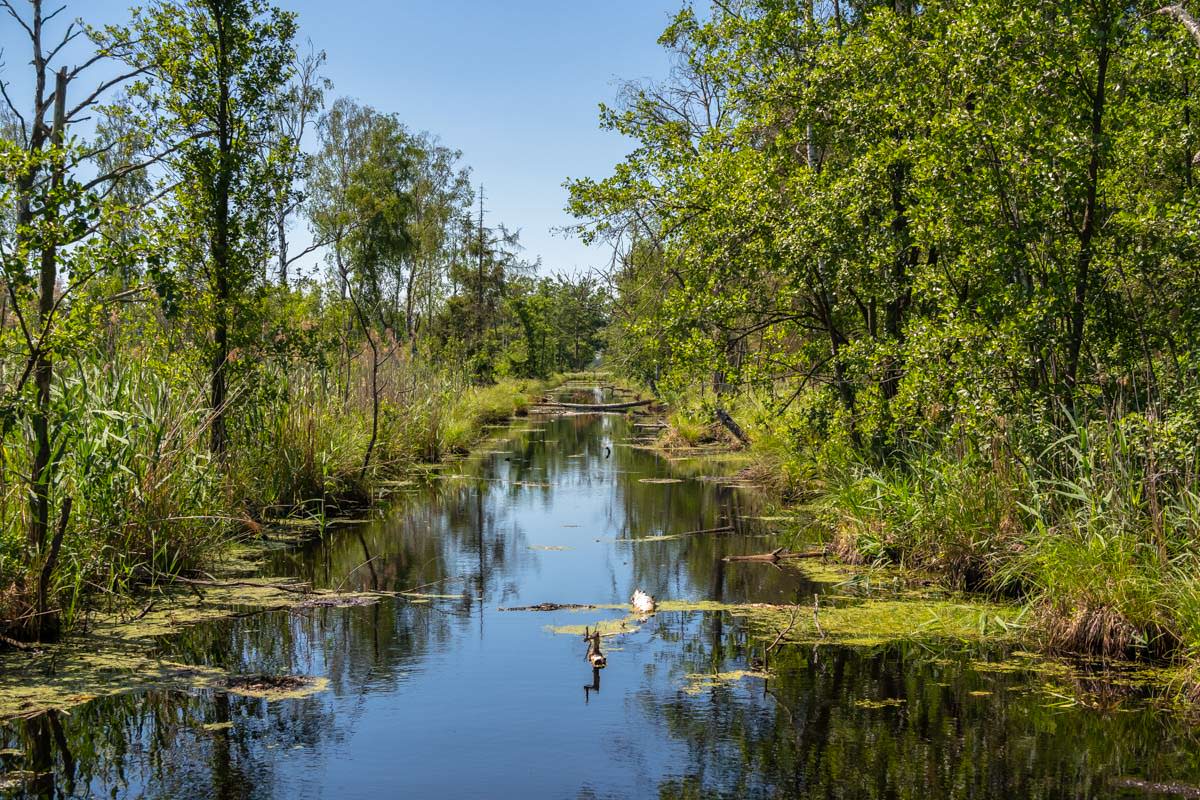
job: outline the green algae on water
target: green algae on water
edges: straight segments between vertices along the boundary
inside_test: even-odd
[[[177,589],[155,601],[137,620],[123,620],[115,615],[98,619],[85,631],[57,644],[44,646],[40,651],[10,653],[0,657],[0,719],[34,715],[50,709],[67,710],[101,696],[112,696],[145,689],[191,690],[198,689],[226,690],[228,677],[224,671],[206,666],[184,664],[152,655],[156,638],[200,622],[222,619],[247,608],[263,611],[283,611],[314,603],[358,604],[358,597],[378,601],[377,595],[322,593],[306,592],[286,581],[242,580],[195,587],[195,593]]]
[[[1012,641],[1018,638],[1020,613],[1017,609],[992,604],[945,600],[878,600],[827,596],[826,603],[817,612],[815,621],[812,607],[803,605],[729,604],[716,601],[662,600],[657,605],[657,614],[685,612],[721,612],[745,619],[760,638],[774,638],[784,631],[780,642],[799,644],[833,644],[868,647],[894,642],[948,639],[967,640]],[[585,628],[599,629],[604,637],[629,633],[639,630],[643,618],[632,614],[622,618],[601,620],[588,624],[575,624],[546,627],[553,633],[582,635]],[[599,605],[595,608],[629,609],[627,605]]]
[[[322,676],[285,675],[279,676],[250,675],[248,676],[234,676],[228,679],[227,686],[229,692],[237,695],[274,701],[305,698],[329,689],[329,679]]]
[[[862,699],[853,702],[856,707],[867,709],[879,709],[903,706],[906,701],[900,698],[887,698],[878,700]]]
[[[747,670],[734,670],[729,672],[711,673],[694,673],[686,675],[686,685],[683,690],[688,694],[697,695],[721,687],[728,686],[739,683],[748,678],[756,678],[767,679],[771,677],[770,672]]]

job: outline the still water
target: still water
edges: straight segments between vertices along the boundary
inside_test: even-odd
[[[543,603],[623,603],[637,587],[664,599],[791,603],[823,589],[801,571],[722,561],[724,555],[772,550],[754,495],[700,479],[709,466],[674,464],[629,444],[637,432],[622,416],[588,415],[519,422],[484,452],[425,485],[404,487],[387,519],[332,534],[324,543],[271,552],[265,574],[298,576],[322,587],[392,591],[414,589],[437,597],[389,600],[370,606],[276,612],[199,625],[160,642],[164,656],[241,673],[296,674],[328,677],[329,689],[306,698],[270,701],[213,691],[147,692],[100,699],[71,712],[0,725],[0,768],[37,773],[0,793],[1,797],[220,798],[743,798],[1067,798],[1200,797],[1200,738],[1189,721],[1122,697],[1105,711],[1064,702],[1034,673],[978,666],[1003,654],[960,643],[902,643],[867,649],[784,647],[775,658],[769,682],[755,676],[689,690],[688,675],[744,670],[757,650],[742,620],[721,612],[661,612],[630,633],[604,640],[609,667],[594,676],[581,638],[548,628],[626,616],[619,610],[532,612],[500,609]],[[657,537],[726,525],[736,533],[663,539]],[[644,483],[675,475],[682,483]]]

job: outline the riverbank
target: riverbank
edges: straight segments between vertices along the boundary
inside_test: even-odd
[[[1200,548],[1194,534],[1200,527],[1200,509],[1194,484],[1175,484],[1142,470],[1142,445],[1112,425],[1081,426],[1035,457],[1028,457],[1003,430],[983,445],[961,441],[893,454],[887,461],[864,456],[847,442],[814,440],[794,415],[777,416],[749,401],[732,410],[752,443],[745,448],[697,402],[678,402],[656,444],[667,453],[740,450],[749,461],[741,477],[769,488],[790,522],[790,544],[819,542],[835,560],[852,565],[890,564],[954,590],[1023,608],[1027,640],[1043,652],[1132,660],[1170,667],[1181,696],[1200,700]],[[1163,447],[1160,468],[1171,457]]]
[[[234,547],[259,546],[279,538],[294,541],[320,536],[344,519],[357,517],[384,498],[394,485],[428,472],[428,465],[464,454],[485,434],[486,428],[525,413],[546,391],[569,380],[569,374],[542,380],[505,379],[489,386],[458,386],[438,380],[384,403],[373,438],[369,402],[358,393],[340,397],[302,380],[291,380],[287,394],[267,406],[272,415],[223,461],[210,458],[204,448],[203,423],[169,402],[144,414],[107,411],[111,427],[95,433],[98,440],[117,439],[101,469],[91,467],[77,479],[88,500],[76,500],[76,513],[62,517],[60,565],[47,589],[57,621],[53,635],[69,631],[96,610],[118,615],[144,607],[145,596],[173,583],[177,576],[205,577],[219,570]],[[0,537],[0,573],[9,576],[0,588],[0,647],[22,648],[45,630],[34,624],[39,577],[16,563],[23,531],[17,524]]]

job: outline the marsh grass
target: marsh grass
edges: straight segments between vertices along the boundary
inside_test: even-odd
[[[1070,424],[1065,433],[1039,446],[1021,440],[1001,424],[988,439],[956,438],[904,443],[880,459],[842,441],[817,441],[789,428],[789,419],[760,416],[754,431],[756,455],[782,475],[781,481],[814,520],[798,536],[820,531],[836,554],[850,563],[890,562],[934,574],[951,586],[1024,602],[1048,647],[1077,653],[1200,660],[1200,494],[1193,442],[1147,414],[1135,414]]]
[[[479,437],[482,427],[524,412],[540,382],[509,380],[487,387],[468,386],[445,375],[421,370],[402,358],[391,359],[382,369],[379,441],[367,470],[362,468],[370,434],[370,400],[366,366],[360,353],[340,382],[327,372],[299,362],[268,363],[242,378],[243,395],[233,406],[232,446],[222,461],[211,457],[207,448],[210,413],[203,384],[145,361],[98,358],[63,369],[54,397],[59,462],[53,495],[56,508],[69,496],[73,505],[49,595],[65,627],[75,624],[89,607],[122,605],[131,596],[177,575],[207,571],[232,542],[258,534],[267,523],[287,517],[321,521],[370,502],[377,482],[402,475],[414,464],[465,451]],[[27,634],[39,565],[25,563],[26,499],[27,450],[18,444],[29,432],[17,430],[4,445],[4,477],[0,487],[0,634],[17,638]]]

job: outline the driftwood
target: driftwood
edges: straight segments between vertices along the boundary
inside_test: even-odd
[[[796,552],[785,552],[781,547],[768,553],[745,555],[726,556],[723,560],[727,562],[745,562],[776,563],[781,560],[798,559],[821,558],[827,554],[825,550],[815,550]]]
[[[700,535],[734,533],[736,529],[731,525],[726,525],[708,529],[695,530],[676,534],[665,534],[673,538]]]
[[[654,401],[647,398],[647,400],[641,400],[618,403],[596,404],[549,402],[542,404],[549,406],[576,410],[595,411],[616,411],[649,405]]]
[[[598,606],[590,604],[564,604],[545,602],[535,605],[519,607],[500,608],[499,611],[547,611],[570,610],[589,610],[598,608]]]

